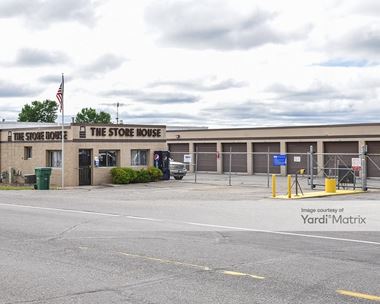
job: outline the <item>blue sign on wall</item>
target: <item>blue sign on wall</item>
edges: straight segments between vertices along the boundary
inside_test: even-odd
[[[287,155],[283,155],[279,154],[277,155],[273,155],[273,166],[286,166],[287,162]]]

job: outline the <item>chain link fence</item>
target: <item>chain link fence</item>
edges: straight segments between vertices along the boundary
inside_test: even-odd
[[[222,185],[229,186],[235,185],[260,187],[267,188],[271,187],[271,174],[280,175],[297,174],[303,188],[314,189],[324,189],[324,182],[326,178],[336,179],[338,189],[360,189],[367,190],[367,188],[380,189],[380,154],[367,154],[367,149],[364,145],[359,153],[316,153],[310,145],[310,151],[301,153],[259,152],[239,152],[229,151],[217,152],[213,151],[207,152],[190,151],[176,152],[171,152],[171,158],[176,161],[184,163],[185,154],[190,162],[186,164],[188,172],[182,182]],[[286,159],[286,164],[279,166],[274,163],[274,157],[282,154]]]

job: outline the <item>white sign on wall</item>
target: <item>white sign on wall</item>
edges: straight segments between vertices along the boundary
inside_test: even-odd
[[[192,163],[192,155],[190,154],[185,154],[184,157],[184,163]]]
[[[361,159],[359,158],[352,158],[352,168],[355,170],[361,170]]]
[[[300,163],[301,161],[301,156],[294,156],[294,162]]]

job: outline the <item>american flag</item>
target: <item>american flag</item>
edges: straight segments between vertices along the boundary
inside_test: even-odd
[[[62,83],[61,83],[59,88],[56,94],[56,97],[59,103],[60,107],[60,111],[62,111],[63,107],[63,96]]]

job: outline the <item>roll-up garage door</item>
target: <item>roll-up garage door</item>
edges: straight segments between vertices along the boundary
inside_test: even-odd
[[[222,154],[223,162],[223,171],[225,172],[229,172],[230,159],[230,149],[232,150],[231,159],[231,172],[247,172],[247,144],[245,143],[224,143],[223,145],[222,143],[223,156]]]
[[[313,146],[313,152],[317,152],[317,142],[288,142],[287,145],[287,174],[293,174],[297,173],[301,169],[305,169],[305,175],[308,165],[308,157],[307,153],[310,152],[310,146]],[[317,158],[314,154],[314,162],[316,165]],[[317,174],[317,170],[315,169],[313,174]]]
[[[358,142],[324,142],[324,166],[326,169],[326,173],[329,174],[329,168],[343,167],[352,168],[352,158],[356,158],[359,157],[358,152]]]
[[[197,153],[196,157],[198,157],[197,166],[197,171],[208,171],[210,172],[217,171],[217,158],[216,147],[216,143],[204,143],[200,144],[195,144],[195,149]]]
[[[171,158],[176,161],[181,162],[185,161],[184,160],[184,155],[189,153],[189,144],[185,143],[181,144],[169,144],[168,146],[169,150],[171,153]]]
[[[366,143],[368,147],[367,166],[367,171],[368,177],[380,177],[380,142],[378,141],[371,141],[373,142],[368,142]]]
[[[259,152],[263,152],[267,153],[269,148],[270,153],[279,153],[280,151],[280,143],[253,143],[253,172],[256,173],[267,173],[267,154],[259,154]],[[273,166],[272,157],[273,159],[273,154],[270,154],[269,165],[269,169],[270,173],[280,173],[281,169],[277,166]]]

